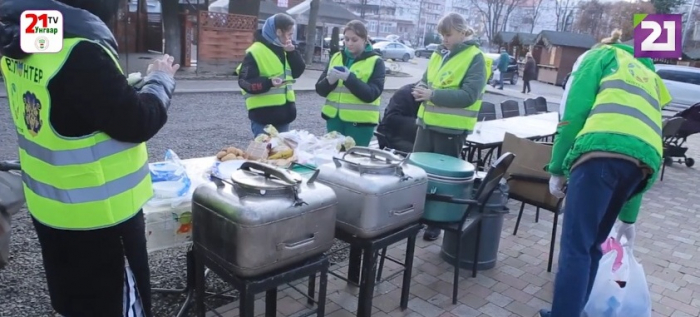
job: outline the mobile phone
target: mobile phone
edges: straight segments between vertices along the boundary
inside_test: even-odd
[[[343,66],[334,66],[334,69],[340,71],[344,71],[345,69],[345,67]]]

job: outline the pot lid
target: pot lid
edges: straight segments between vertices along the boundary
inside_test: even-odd
[[[458,158],[450,156],[435,153],[419,152],[417,153],[411,153],[409,156],[409,163],[419,167],[426,171],[426,173],[434,175],[455,178],[470,178],[474,176],[475,172],[475,165]]]
[[[401,163],[401,158],[395,157],[384,156],[374,155],[362,153],[348,153],[348,155],[345,155],[344,160],[357,164],[363,167],[374,167],[378,168],[391,167],[395,166]]]
[[[234,171],[231,177],[233,182],[241,186],[254,189],[265,190],[283,189],[296,186],[298,184],[289,182],[272,175],[268,175],[266,176],[264,172],[250,171],[248,170],[241,169]],[[279,170],[282,172],[287,173],[290,178],[300,183],[302,179],[298,173],[285,170]]]

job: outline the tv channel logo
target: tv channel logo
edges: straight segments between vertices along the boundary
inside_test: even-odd
[[[60,11],[52,10],[27,10],[22,12],[20,19],[20,45],[22,50],[26,53],[34,54],[35,53],[56,53],[62,51],[63,41],[63,17]]]
[[[657,58],[682,58],[682,29],[681,24],[682,18],[682,14],[634,14],[634,57]]]

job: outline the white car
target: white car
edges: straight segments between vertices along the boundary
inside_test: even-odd
[[[384,59],[388,59],[401,60],[406,62],[415,57],[415,50],[399,42],[394,42],[386,41],[384,42],[377,42],[373,44],[374,50],[378,52]]]
[[[671,103],[664,108],[664,117],[671,116],[676,113],[688,108],[696,103],[700,102],[700,95],[697,93],[700,88],[700,69],[687,66],[660,64],[655,64],[656,72],[663,80],[672,97]]]

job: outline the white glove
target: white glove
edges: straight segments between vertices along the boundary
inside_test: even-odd
[[[335,73],[337,73],[336,74],[340,80],[346,81],[348,78],[350,73],[348,69],[345,67],[344,66],[343,71],[338,70],[334,68],[330,71]]]
[[[337,72],[333,72],[333,69],[332,69],[328,71],[326,79],[331,84],[335,84],[339,79]]]
[[[635,225],[622,222],[617,229],[617,235],[616,240],[620,242],[623,235],[626,239],[626,243],[624,244],[626,245],[633,248],[636,236],[636,232]]]
[[[563,176],[552,175],[550,178],[549,183],[549,187],[550,193],[554,196],[558,198],[563,198],[565,195],[564,191],[563,193],[563,188],[566,182],[566,178]]]

